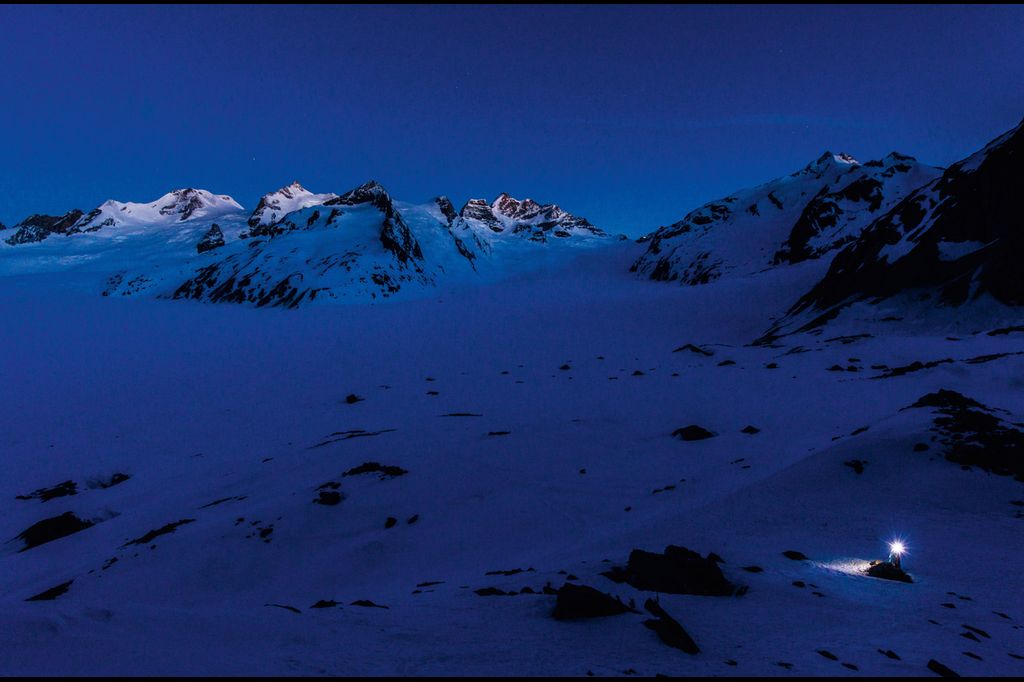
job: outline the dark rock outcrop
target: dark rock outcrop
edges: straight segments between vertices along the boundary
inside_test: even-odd
[[[208,252],[219,248],[225,246],[225,241],[223,233],[218,224],[214,223],[208,231],[204,235],[197,245],[197,253],[203,253]]]
[[[686,594],[710,596],[731,596],[737,588],[725,578],[717,562],[710,555],[706,558],[684,547],[669,545],[662,554],[635,549],[630,554],[626,567],[617,567],[602,574],[616,582],[625,582],[638,589],[675,594]]]
[[[1024,432],[997,416],[994,409],[984,406],[979,402],[952,390],[941,389],[936,392],[923,396],[910,407],[933,409],[937,414],[933,429],[943,447],[943,456],[948,460],[964,466],[975,466],[985,471],[1004,476],[1012,476],[1024,482]]]
[[[79,518],[72,512],[66,512],[58,516],[45,519],[34,524],[20,533],[16,538],[23,541],[24,545],[20,551],[24,551],[78,532],[94,525],[93,521]]]
[[[558,590],[555,608],[552,615],[555,619],[564,620],[612,616],[628,612],[632,610],[619,600],[590,586],[566,583]]]
[[[38,499],[44,503],[52,499],[67,496],[72,496],[77,494],[77,482],[68,480],[48,488],[40,488],[26,495],[17,495],[15,499],[22,500]]]
[[[672,435],[684,441],[694,441],[707,439],[718,435],[698,425],[689,425],[675,430]]]
[[[53,600],[62,595],[67,593],[74,581],[73,579],[55,586],[28,598],[24,601],[38,601]]]
[[[648,599],[645,603],[645,609],[657,618],[645,620],[644,625],[655,632],[664,643],[692,655],[698,654],[700,650],[696,643],[683,627],[663,609],[659,603],[652,599]]]
[[[888,561],[872,561],[866,570],[866,574],[871,577],[908,583],[913,583],[912,577],[900,568]]]
[[[30,216],[11,228],[17,231],[5,240],[7,244],[18,245],[39,242],[44,240],[52,234],[67,234],[83,215],[82,211],[75,209],[61,216],[54,216],[38,214]]]

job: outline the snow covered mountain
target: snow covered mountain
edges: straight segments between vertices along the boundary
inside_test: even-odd
[[[304,188],[297,180],[287,186],[263,196],[248,221],[250,231],[247,236],[269,236],[273,234],[274,227],[288,214],[308,207],[317,206],[337,197],[334,193],[316,194]]]
[[[931,298],[944,305],[955,306],[982,299],[1012,306],[1024,305],[1024,283],[1019,266],[1024,259],[1024,216],[1019,199],[1024,188],[1024,121],[971,156],[949,167],[942,175],[910,194],[865,229],[860,238],[836,255],[826,275],[791,308],[788,324],[811,317],[814,325],[836,316],[841,309],[859,301],[875,303],[902,294],[913,295],[914,299]]]
[[[205,190],[186,188],[174,190],[149,203],[120,202],[115,200],[109,200],[82,217],[67,232],[72,233],[95,231],[107,227],[115,227],[123,225],[143,226],[152,225],[168,225],[189,220],[202,220],[243,211],[243,207],[227,195],[215,195]]]
[[[203,266],[173,292],[172,296],[214,302],[229,302],[296,307],[305,300],[387,298],[404,289],[436,286],[442,278],[472,273],[475,255],[450,230],[445,219],[422,207],[401,213],[385,189],[374,180],[343,194],[289,213],[268,226],[261,223],[248,234],[266,235],[267,239],[253,239],[230,246],[219,261]]]
[[[458,213],[465,223],[465,227],[487,243],[498,237],[512,236],[543,243],[552,238],[562,239],[581,236],[585,237],[604,236],[604,232],[584,218],[568,213],[555,204],[540,204],[528,198],[521,201],[512,197],[507,193],[502,193],[490,203],[483,199],[470,199]]]
[[[920,163],[911,157],[893,153],[882,159],[861,164],[849,155],[826,153],[798,172],[709,203],[689,213],[683,220],[658,230],[648,237],[648,250],[632,266],[633,271],[655,280],[676,281],[691,285],[704,284],[728,274],[743,275],[759,272],[774,265],[795,263],[824,256],[855,239],[870,222],[912,191],[937,176],[941,170]]]
[[[108,201],[84,216],[78,210],[61,217],[35,216],[20,223],[0,245],[6,249],[0,262],[0,273],[57,272],[78,276],[80,285],[108,296],[144,296],[294,307],[312,302],[373,300],[419,294],[440,287],[459,287],[564,265],[580,254],[615,241],[585,220],[553,206],[499,197],[494,214],[507,238],[459,215],[449,199],[442,196],[425,205],[395,202],[379,183],[372,181],[345,193],[314,193],[295,183],[264,196],[250,216],[232,198],[194,189],[177,190],[147,204]],[[39,244],[52,234],[63,237]]]

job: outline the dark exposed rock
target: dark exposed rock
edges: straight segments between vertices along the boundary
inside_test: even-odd
[[[691,343],[688,343],[677,348],[672,351],[673,353],[685,351],[688,351],[695,354],[706,356],[713,356],[713,351],[704,349]]]
[[[698,654],[700,650],[696,643],[680,624],[663,609],[657,601],[649,598],[645,603],[645,609],[657,618],[644,620],[644,625],[655,632],[664,643],[692,655]]]
[[[1018,480],[1024,481],[1024,433],[995,415],[993,410],[955,391],[942,389],[934,393],[927,394],[913,404],[911,408],[933,408],[939,415],[934,420],[934,431],[938,434],[944,449],[943,455],[947,460],[966,466],[976,466],[986,471],[1000,475],[1014,476]]]
[[[407,474],[408,471],[400,467],[392,465],[384,465],[377,462],[366,462],[358,466],[352,468],[341,474],[344,477],[372,473],[380,473],[380,480],[397,477]]]
[[[81,519],[72,512],[66,512],[58,516],[48,518],[31,525],[16,537],[24,542],[24,546],[19,552],[27,550],[37,546],[78,532],[94,525],[94,521]]]
[[[81,210],[73,210],[61,216],[53,216],[36,214],[29,217],[13,227],[15,233],[4,241],[10,245],[19,245],[42,241],[52,234],[67,234],[83,214]]]
[[[930,659],[927,664],[928,669],[942,677],[960,677],[960,675],[941,663],[940,663],[934,659]]]
[[[686,441],[693,441],[707,439],[718,435],[698,425],[690,425],[675,430],[672,435]]]
[[[269,603],[264,605],[266,606],[278,608],[292,612],[297,614],[301,614],[301,610],[293,606],[281,604]]]
[[[103,489],[109,488],[124,482],[132,478],[127,474],[118,472],[113,474],[109,479],[104,480],[100,480],[95,483],[96,487]]]
[[[340,441],[356,438],[379,436],[384,433],[392,432],[396,429],[383,429],[379,431],[366,431],[362,429],[354,429],[352,430],[335,432],[329,435],[326,439],[310,447],[312,448],[318,448]]]
[[[223,233],[218,224],[214,223],[201,239],[196,246],[198,254],[205,253],[219,248],[225,246],[225,241]]]
[[[445,196],[439,196],[434,200],[439,209],[446,220],[448,225],[451,226],[454,221],[458,216],[458,214],[449,198]]]
[[[750,435],[756,434],[760,432],[760,429],[751,425],[748,425],[741,430],[741,432]]]
[[[964,628],[987,639],[991,639],[991,636],[985,631],[979,628],[965,624],[961,624]]]
[[[866,574],[872,577],[903,582],[909,583],[913,582],[911,576],[895,565],[887,561],[872,561],[866,570]]]
[[[555,608],[552,614],[555,619],[562,620],[611,616],[629,612],[630,608],[617,599],[609,595],[588,586],[566,583],[558,590]]]
[[[531,567],[527,569],[518,568],[503,570],[497,570],[487,571],[484,575],[493,575],[510,576],[515,575],[526,572],[535,572],[535,568]]]
[[[733,594],[736,588],[724,576],[717,562],[710,558],[704,558],[687,548],[670,545],[660,554],[634,549],[630,554],[626,567],[617,567],[602,574],[614,581],[627,583],[638,589],[675,594],[687,594],[711,596],[728,596]]]
[[[808,560],[807,556],[801,552],[794,550],[787,550],[782,554],[789,559],[802,561],[803,560]]]
[[[246,496],[232,496],[230,497],[220,498],[209,503],[202,505],[200,509],[210,508],[227,502],[236,501],[242,501],[249,498]]]
[[[375,608],[388,609],[388,606],[382,605],[377,604],[372,601],[368,600],[356,600],[351,603],[351,605],[356,606]]]
[[[584,218],[568,213],[555,204],[539,204],[531,199],[518,200],[503,192],[490,205],[484,199],[471,199],[465,204],[460,212],[460,216],[471,225],[478,224],[494,233],[508,233],[521,236],[531,241],[546,242],[550,237],[567,238],[576,235],[586,235],[601,236],[606,234]]]
[[[393,527],[397,524],[397,519],[394,517],[387,517],[384,525],[385,529],[389,529]]]
[[[355,394],[350,394],[346,396],[345,401],[348,404],[354,404],[365,399],[360,397]]]
[[[1024,326],[1020,325],[1019,325],[996,329],[987,332],[987,336],[995,336],[1006,335],[1014,333],[1024,333]]]
[[[67,592],[74,581],[73,579],[55,586],[26,599],[24,601],[36,601],[53,600]]]
[[[70,479],[49,488],[40,488],[26,495],[17,495],[16,499],[23,500],[38,499],[44,503],[52,499],[67,496],[72,496],[77,494],[77,484]]]
[[[339,605],[339,602],[332,600],[318,600],[316,603],[309,607],[314,609],[333,608]]]
[[[312,502],[326,506],[337,506],[344,498],[344,494],[337,490],[324,489],[318,491],[318,497]]]
[[[845,461],[844,465],[849,467],[853,469],[857,474],[862,474],[864,470],[865,461],[858,459],[852,459],[854,460]]]
[[[150,543],[157,537],[174,532],[179,527],[194,522],[196,519],[184,519],[167,524],[158,529],[152,530],[140,537],[126,542],[122,547],[127,547],[131,545],[142,545]]]
[[[954,363],[952,357],[938,360],[925,362],[915,361],[905,366],[889,368],[881,374],[871,378],[879,379],[900,376],[926,369],[930,369],[943,364]]]

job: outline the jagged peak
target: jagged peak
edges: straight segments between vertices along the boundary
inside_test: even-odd
[[[455,210],[454,206],[449,198],[443,194],[434,198],[434,202],[438,207],[445,218],[450,225],[458,215]]]
[[[887,155],[883,159],[883,161],[904,162],[916,162],[917,160],[915,157],[901,153],[896,151],[892,151]]]
[[[329,202],[325,202],[325,205],[338,204],[346,204],[350,205],[364,203],[391,204],[391,199],[389,193],[378,181],[372,179],[359,186],[343,194],[336,199]]]
[[[835,153],[829,150],[825,150],[817,159],[806,166],[805,170],[818,170],[831,165],[846,165],[851,166],[856,165],[860,165],[860,162],[852,156],[844,152]]]

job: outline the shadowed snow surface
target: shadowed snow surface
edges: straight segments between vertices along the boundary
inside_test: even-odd
[[[749,346],[828,266],[818,260],[696,287],[662,286],[628,274],[640,246],[615,242],[533,265],[529,277],[512,268],[487,286],[440,286],[416,299],[284,310],[94,295],[92,274],[73,269],[63,277],[8,271],[0,295],[0,384],[4,400],[0,416],[0,672],[7,674],[626,674],[846,674],[921,675],[932,658],[962,674],[1020,674],[1024,652],[1024,592],[1020,580],[1023,483],[944,460],[928,408],[902,409],[942,388],[958,391],[1020,423],[1024,333],[977,334],[1015,317],[997,305],[983,324],[967,311],[911,326],[882,320],[893,311],[871,308],[821,332],[785,337],[774,346]],[[645,625],[641,605],[654,595],[601,576],[636,549],[659,552],[671,544],[721,556],[724,577],[747,590],[742,596],[660,595],[660,604],[697,642],[696,656],[667,646]],[[636,603],[637,612],[577,621],[555,621],[553,590],[569,581]],[[858,571],[897,535],[906,540],[912,585],[868,578]],[[37,522],[70,512],[92,526],[25,550],[17,535]],[[953,361],[882,379],[883,369],[946,358]],[[672,432],[693,423],[718,435],[686,443]],[[76,494],[15,499],[72,480]],[[72,581],[52,599],[24,600]],[[689,342],[713,354],[671,352]],[[516,595],[480,596],[487,587]],[[985,363],[966,359],[1011,352]],[[223,226],[230,239],[244,225]]]

